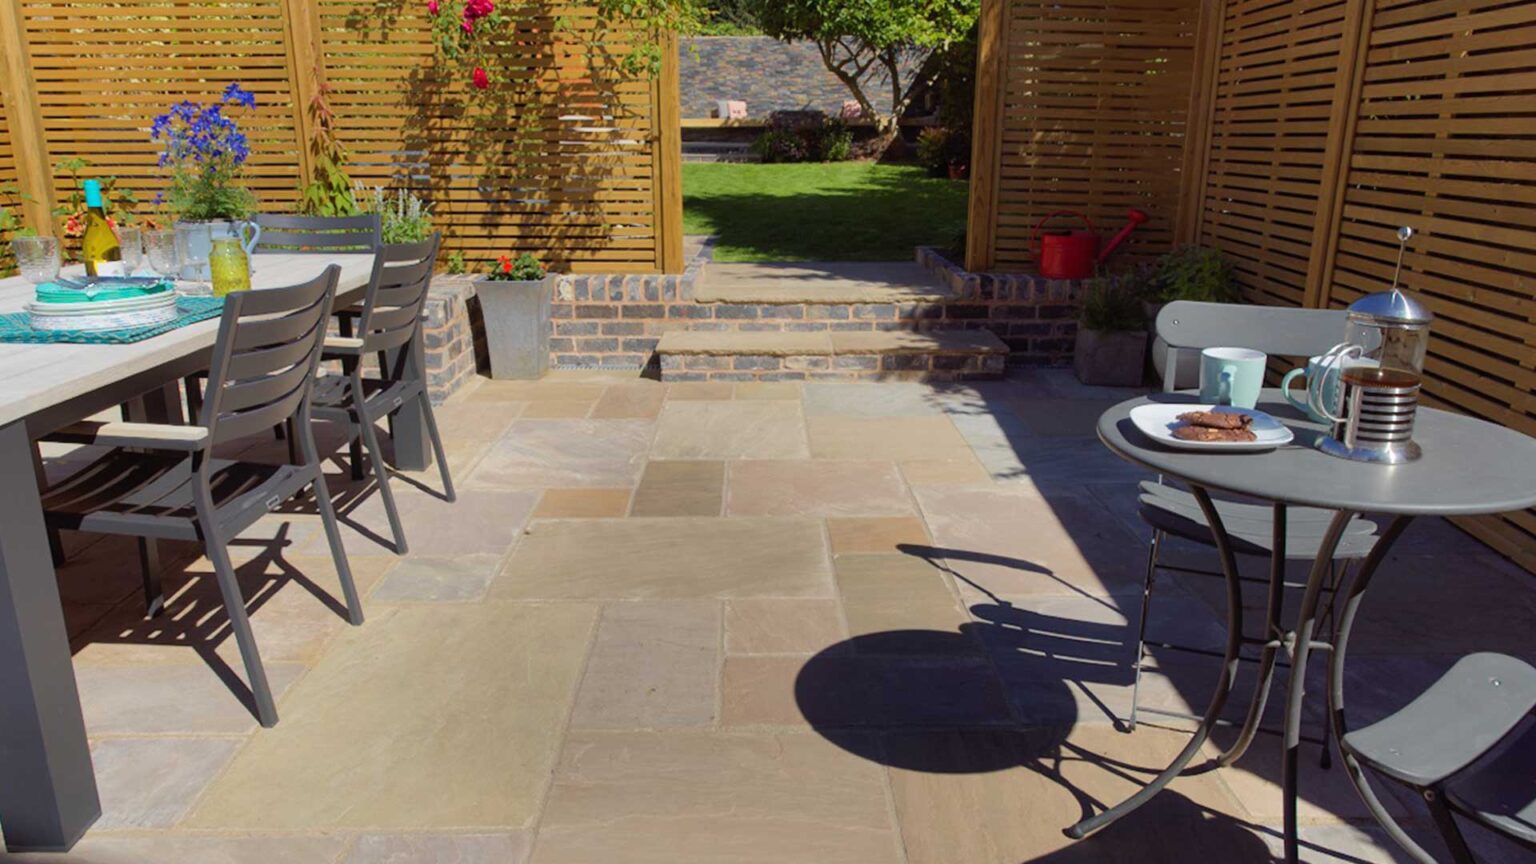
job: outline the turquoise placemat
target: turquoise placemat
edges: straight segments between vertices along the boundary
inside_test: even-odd
[[[160,324],[122,329],[102,331],[40,330],[32,328],[28,313],[0,314],[0,343],[46,344],[51,343],[90,344],[128,344],[142,341],[221,314],[224,304],[224,298],[206,297],[179,297],[177,301],[178,316],[174,319]]]

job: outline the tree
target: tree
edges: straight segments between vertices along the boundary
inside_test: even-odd
[[[934,54],[967,37],[979,16],[979,0],[753,0],[754,10],[765,32],[784,41],[808,40],[816,43],[825,66],[847,87],[864,112],[884,135],[895,134],[896,124],[915,96],[935,79],[943,64],[928,63]],[[882,72],[887,93],[877,98],[872,92],[879,84]]]

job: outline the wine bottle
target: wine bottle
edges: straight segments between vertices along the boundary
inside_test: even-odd
[[[121,275],[121,250],[117,236],[109,222],[99,181],[86,179],[83,184],[87,208],[85,229],[83,234],[81,249],[88,277],[113,275]]]

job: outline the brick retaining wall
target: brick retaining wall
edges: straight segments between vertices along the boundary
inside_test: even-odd
[[[934,247],[917,247],[916,261],[931,272],[961,299],[956,308],[965,312],[961,319],[943,326],[979,327],[990,330],[1010,347],[1009,364],[1063,366],[1071,364],[1077,330],[1084,283],[1072,280],[1053,280],[1029,273],[971,273],[947,258],[942,251]]]

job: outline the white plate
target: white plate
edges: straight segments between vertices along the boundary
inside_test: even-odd
[[[1294,437],[1292,431],[1270,415],[1260,411],[1224,406],[1156,403],[1138,406],[1131,411],[1130,418],[1138,429],[1158,443],[1177,449],[1224,451],[1259,451],[1272,449],[1291,442]],[[1178,415],[1194,411],[1210,411],[1242,414],[1253,418],[1249,429],[1257,436],[1255,441],[1190,441],[1176,438],[1171,431],[1186,424],[1178,419]]]

